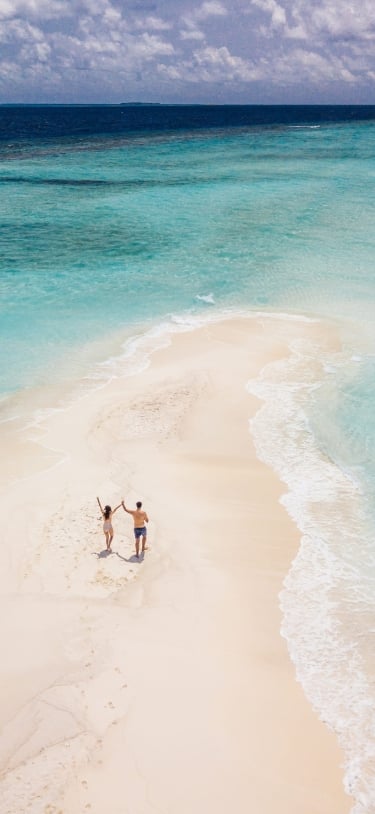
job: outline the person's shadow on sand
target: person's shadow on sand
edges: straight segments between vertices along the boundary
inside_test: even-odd
[[[104,549],[99,552],[95,552],[96,555],[98,559],[103,558],[105,558],[114,553],[113,551],[109,551],[108,549]]]
[[[139,554],[139,558],[134,554],[127,558],[124,557],[117,552],[116,551],[116,555],[122,560],[128,563],[140,563],[143,558],[143,554]]]

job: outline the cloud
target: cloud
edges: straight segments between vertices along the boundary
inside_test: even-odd
[[[39,41],[43,40],[44,35],[41,29],[25,21],[21,21],[19,18],[15,20],[8,21],[5,23],[0,21],[0,41],[4,43],[10,43],[19,42],[21,43]]]
[[[250,101],[254,86],[258,83],[277,95],[281,88],[297,89],[300,95],[327,93],[337,85],[344,89],[366,88],[373,100],[375,65],[375,5],[373,0],[363,0],[356,8],[351,0],[231,0],[231,4],[218,0],[207,0],[193,4],[187,0],[80,0],[0,0],[0,33],[2,68],[2,93],[0,100],[19,98],[27,100],[31,87],[53,100],[57,94],[75,100],[79,93],[84,101],[86,92],[99,101],[124,99],[124,86],[141,99],[171,99],[184,101],[184,92],[200,94],[203,86],[207,97],[221,82],[229,100],[241,91],[244,101]],[[176,82],[181,96],[176,98]]]
[[[114,76],[125,72],[131,75],[141,70],[148,64],[161,57],[170,56],[174,53],[173,45],[148,32],[144,32],[137,37],[127,34],[121,37],[115,33],[111,38],[103,37],[92,29],[91,33],[87,30],[85,38],[67,37],[59,34],[54,37],[54,50],[56,59],[64,68],[84,70],[97,74],[101,71],[111,72]]]
[[[156,16],[149,15],[144,17],[135,17],[129,25],[135,30],[143,29],[158,31],[169,31],[172,27],[172,23],[161,18]]]
[[[314,84],[318,85],[323,82],[342,81],[346,83],[355,81],[355,77],[345,66],[342,60],[334,56],[330,55],[325,56],[314,51],[296,48],[286,56],[281,57],[277,60],[276,67],[276,82],[281,83],[294,84],[297,76],[300,81],[308,81]]]
[[[9,19],[17,17],[27,17],[33,19],[49,20],[57,17],[69,15],[70,3],[62,0],[0,0],[0,19]]]
[[[276,29],[277,28],[285,26],[286,22],[286,13],[285,8],[280,5],[274,0],[253,0],[253,4],[259,8],[263,11],[270,15],[271,19],[271,27]]]
[[[353,3],[344,0],[338,8],[333,5],[332,0],[314,11],[311,16],[312,24],[317,32],[321,32],[326,31],[330,36],[337,37],[346,37],[375,40],[375,7],[373,2],[368,0],[362,0],[358,6],[354,6]]]
[[[194,51],[190,60],[183,60],[172,66],[158,65],[159,73],[163,76],[190,83],[203,83],[231,82],[235,81],[246,82],[259,78],[258,70],[249,61],[234,55],[224,46],[217,48],[207,46]]]
[[[202,41],[206,40],[206,36],[199,26],[200,23],[205,23],[208,19],[213,17],[220,18],[228,16],[228,11],[219,0],[208,0],[201,5],[195,8],[187,14],[182,16],[181,21],[183,27],[180,31],[180,39],[185,40]]]
[[[183,40],[198,40],[196,41],[202,40],[200,41],[205,40],[205,36],[203,32],[200,30],[196,28],[190,28],[192,29],[182,30],[180,33],[180,38]]]
[[[143,25],[147,28],[151,30],[159,30],[157,31],[166,30],[170,30],[172,26],[171,22],[167,22],[158,17],[149,16],[143,21]]]
[[[80,13],[76,25],[69,28],[61,26],[61,18],[56,26],[43,31],[41,26],[20,17],[0,21],[0,40],[5,46],[3,69],[9,83],[16,81],[20,84],[22,76],[26,84],[33,81],[40,70],[40,66],[49,64],[49,71],[45,70],[44,87],[49,80],[53,89],[60,78],[60,84],[74,81],[77,72],[86,74],[89,82],[95,81],[100,85],[100,73],[111,74],[117,83],[118,77],[126,74],[130,77],[140,73],[157,59],[173,57],[174,45],[159,34],[165,29],[158,18],[146,17],[151,30],[134,30],[134,20],[130,24],[109,0],[95,1],[96,16],[89,14],[92,0],[79,0]],[[14,60],[9,57],[16,55],[22,71],[15,70]]]
[[[355,8],[351,0],[321,0],[313,3],[301,0],[244,0],[243,10],[249,15],[251,26],[257,27],[259,42],[263,40],[262,50],[274,74],[273,79],[265,62],[263,66],[264,79],[277,85],[281,82],[292,87],[306,83],[311,87],[327,87],[339,82],[344,86],[371,82],[371,71],[374,67],[375,9],[373,0],[365,0]]]
[[[322,0],[316,4],[309,4],[303,0],[297,0],[290,5],[289,14],[292,23],[288,32],[293,37],[298,30],[305,39],[310,38],[317,42],[320,37],[331,39],[338,39],[343,38],[373,40],[375,35],[375,8],[373,0],[361,0],[360,4],[356,5],[350,0]]]
[[[197,25],[198,22],[202,22],[207,20],[211,17],[222,17],[227,16],[228,12],[226,8],[221,3],[216,0],[212,0],[203,3],[201,6],[197,7],[188,13],[182,16],[182,23],[188,28],[194,29]]]
[[[320,38],[327,39],[338,38],[357,38],[374,40],[375,34],[375,6],[372,0],[363,0],[356,5],[350,0],[320,0],[314,3],[307,0],[286,0],[282,3],[272,0],[250,0],[249,4],[245,7],[248,14],[256,8],[262,11],[268,20],[268,29],[283,29],[286,38],[308,40],[318,44]]]
[[[226,8],[221,3],[216,0],[209,0],[203,3],[199,8],[192,12],[192,16],[194,16],[198,20],[205,20],[213,16],[227,16],[228,12]]]
[[[237,56],[231,54],[227,47],[223,46],[218,48],[208,46],[199,51],[195,51],[193,55],[193,65],[200,81],[212,82],[223,81],[230,82],[234,80],[245,81],[250,81],[257,77],[257,72],[251,67],[249,62]]]

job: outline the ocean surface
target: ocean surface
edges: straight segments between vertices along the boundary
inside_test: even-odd
[[[260,457],[268,462],[289,486],[284,502],[304,536],[280,599],[284,614],[283,630],[300,681],[321,718],[337,733],[346,755],[346,786],[354,797],[356,814],[375,812],[375,312],[375,107],[117,106],[113,106],[0,106],[0,277],[1,293],[0,418],[5,426],[22,425],[61,402],[64,393],[77,394],[147,363],[148,354],[173,331],[185,330],[222,314],[262,312],[327,319],[338,326],[343,348],[324,359],[325,379],[313,382],[307,373],[315,348],[295,346],[290,360],[271,367],[247,387],[265,400],[251,427]]]

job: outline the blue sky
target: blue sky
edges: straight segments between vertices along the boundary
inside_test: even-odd
[[[193,0],[21,0],[0,0],[0,102],[111,102],[131,101],[248,103],[375,103],[375,0],[207,0],[198,3]]]

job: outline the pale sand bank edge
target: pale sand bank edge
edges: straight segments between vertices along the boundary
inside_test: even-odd
[[[14,509],[12,535],[17,552],[7,558],[4,611],[11,609],[11,623],[5,626],[4,648],[8,656],[8,706],[0,712],[6,724],[1,745],[9,771],[3,783],[8,814],[31,802],[31,812],[110,812],[174,811],[181,814],[211,810],[225,813],[233,804],[241,814],[250,811],[313,814],[350,811],[350,804],[342,789],[339,766],[344,760],[333,735],[317,720],[295,679],[280,630],[278,594],[298,545],[298,532],[278,502],[283,489],[275,475],[255,457],[247,421],[259,404],[244,389],[265,363],[286,353],[290,337],[307,334],[324,343],[335,341],[322,326],[263,319],[225,320],[173,338],[170,347],[155,354],[148,372],[106,388],[50,420],[46,444],[65,450],[65,462],[50,473],[37,473],[21,496],[11,489],[1,507]],[[153,547],[144,564],[130,562],[133,544],[128,518],[116,514],[115,555],[108,559],[95,557],[103,546],[93,501],[97,492],[114,504],[123,493],[131,502],[141,495],[150,513]],[[37,716],[40,726],[30,734],[30,722]],[[14,646],[22,636],[25,647]]]

